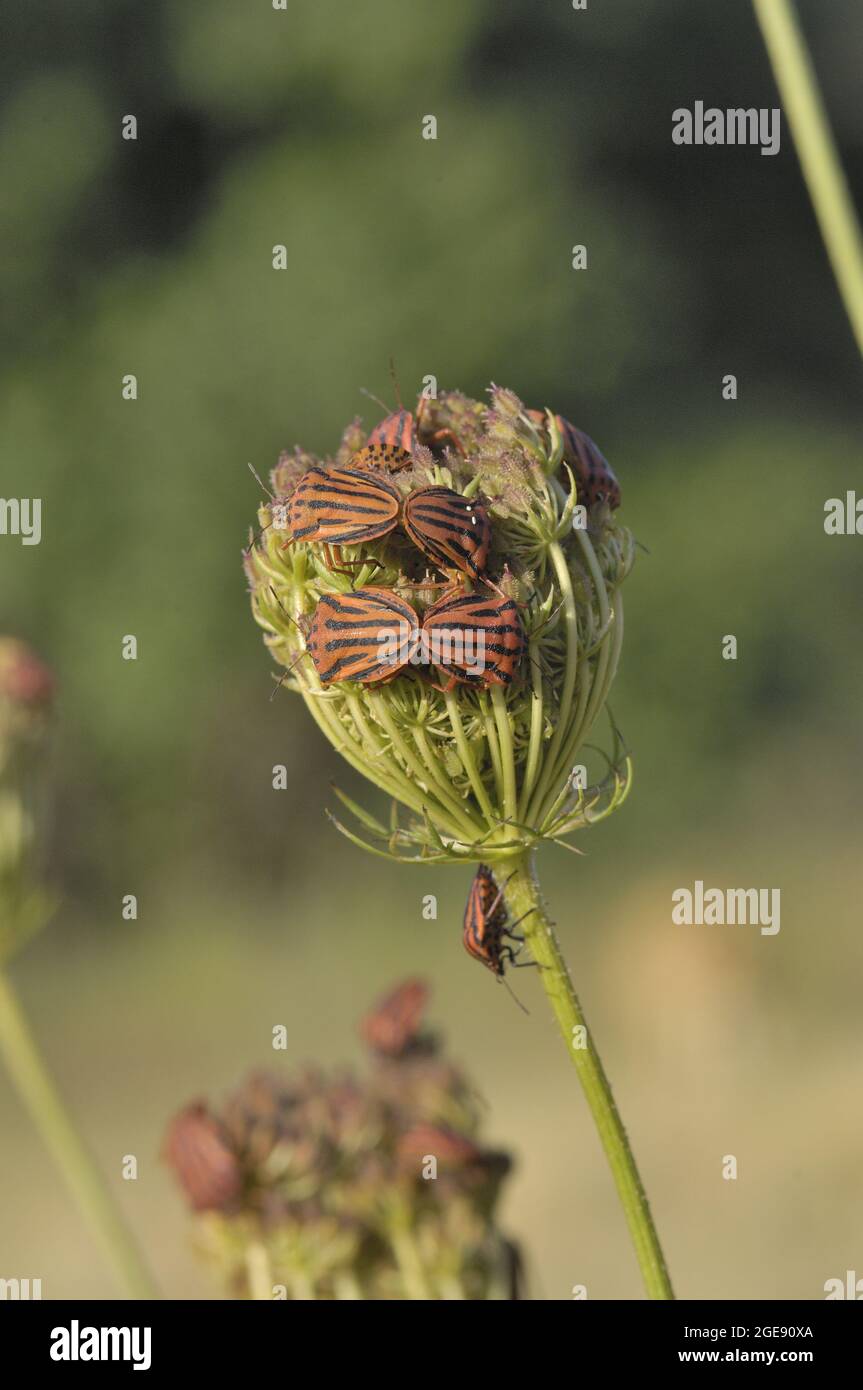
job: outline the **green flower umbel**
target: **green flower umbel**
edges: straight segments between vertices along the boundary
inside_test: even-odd
[[[558,839],[607,814],[625,797],[630,771],[616,734],[602,776],[588,786],[578,757],[608,698],[624,636],[620,587],[632,564],[635,542],[612,508],[618,494],[589,487],[594,466],[608,468],[592,441],[549,412],[528,411],[511,391],[492,387],[490,408],[454,392],[422,404],[421,423],[397,472],[371,468],[403,500],[421,488],[444,486],[485,507],[491,523],[491,549],[479,577],[448,571],[453,591],[514,599],[526,642],[508,684],[461,683],[427,664],[409,665],[385,684],[323,683],[305,640],[320,598],[372,586],[394,590],[415,608],[419,622],[439,595],[443,571],[396,525],[379,540],[341,547],[340,570],[317,540],[292,539],[286,521],[293,492],[308,469],[355,468],[366,437],[356,422],[349,426],[334,458],[318,459],[299,451],[282,456],[272,475],[273,501],[260,509],[261,532],[246,559],[254,613],[288,688],[299,692],[323,733],[349,763],[411,813],[384,824],[338,792],[373,843],[336,823],[346,835],[378,853],[414,861],[503,861],[543,840]]]

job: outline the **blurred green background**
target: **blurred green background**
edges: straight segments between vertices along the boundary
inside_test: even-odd
[[[2,51],[0,452],[3,495],[43,498],[42,544],[0,538],[0,628],[32,642],[60,677],[49,868],[64,907],[13,970],[61,1082],[169,1297],[212,1297],[217,1289],[191,1253],[187,1218],[158,1153],[166,1118],[191,1096],[221,1097],[251,1067],[359,1061],[356,1020],[372,999],[410,972],[434,983],[432,1014],[488,1099],[488,1135],[518,1155],[504,1222],[526,1248],[535,1297],[640,1297],[639,1276],[596,1137],[532,972],[517,977],[529,1018],[463,952],[459,935],[468,871],[389,867],[343,842],[323,818],[331,779],[357,787],[291,695],[270,702],[269,664],[250,616],[240,559],[260,496],[245,464],[265,474],[283,446],[331,451],[353,413],[378,418],[360,386],[391,400],[390,355],[408,398],[426,373],[478,396],[492,379],[565,414],[597,439],[623,483],[625,519],[646,546],[627,586],[627,644],[612,707],[635,753],[636,785],[625,810],[582,840],[585,860],[549,850],[539,864],[563,942],[627,1122],[680,1296],[820,1298],[825,1280],[863,1267],[860,974],[861,541],[823,533],[823,502],[861,483],[859,364],[784,125],[781,152],[672,145],[671,110],[685,104],[770,107],[779,104],[749,4],[622,0],[574,12],[567,0],[321,0],[282,11],[232,0],[47,0],[35,10],[21,0],[7,7]],[[118,1291],[5,1080],[0,1077],[0,1276],[42,1277],[44,1297],[113,1297]],[[799,7],[852,186],[863,184],[863,128],[857,68],[863,12],[853,0],[808,0]],[[671,892],[699,878],[711,885],[781,888],[782,932],[671,925]],[[125,1153],[139,1156],[138,1183],[119,1179]],[[288,1026],[289,1052],[271,1051],[273,1024]],[[588,245],[588,270],[571,270],[572,244]],[[273,764],[287,764],[290,790],[272,790]],[[738,375],[738,401],[721,399],[723,374]],[[125,893],[139,896],[138,921],[121,920]],[[138,662],[121,660],[121,638],[137,635]],[[138,401],[120,398],[124,374],[138,376]],[[126,113],[138,117],[138,142],[120,139]],[[721,659],[725,633],[738,636],[739,660]],[[737,1155],[739,1180],[722,1181],[724,1154]],[[437,115],[438,141],[421,139],[423,115]],[[438,894],[438,921],[423,920],[425,894]],[[271,269],[274,244],[287,246],[287,271]]]

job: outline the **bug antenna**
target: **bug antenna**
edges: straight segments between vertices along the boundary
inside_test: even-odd
[[[285,617],[302,633],[302,630],[296,620],[292,615],[288,613],[274,587],[271,583],[269,587],[272,595]]]
[[[360,388],[360,393],[370,399],[382,409],[387,414],[389,414],[389,407],[383,403],[380,399],[364,387]]]
[[[400,410],[404,409],[403,405],[393,357],[391,356],[389,360],[389,369],[394,388],[396,400],[398,406]]]
[[[271,522],[254,533],[248,545],[244,550],[244,553],[247,557],[251,552],[254,546],[264,533],[273,523]]]
[[[261,489],[272,501],[276,500],[274,495],[265,485],[256,471],[251,462],[249,462],[247,466]]]
[[[310,654],[306,649],[299,653],[290,666],[286,668],[279,678],[269,698],[272,701],[282,686],[284,682],[303,658]]]
[[[515,994],[505,977],[501,976],[498,980],[504,985],[514,1002],[524,1014],[529,1016],[530,1012]]]

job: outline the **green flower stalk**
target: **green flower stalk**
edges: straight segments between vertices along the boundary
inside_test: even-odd
[[[274,659],[284,670],[279,682],[300,695],[322,732],[349,764],[392,799],[389,823],[336,790],[357,828],[331,817],[346,838],[383,857],[416,864],[484,862],[493,866],[513,911],[532,909],[523,929],[586,1092],[613,1167],[651,1297],[672,1296],[637,1171],[590,1037],[583,1057],[572,1047],[573,1029],[584,1023],[539,894],[531,889],[533,853],[546,840],[575,850],[568,837],[608,816],[626,798],[631,782],[631,765],[607,705],[623,642],[622,585],[634,562],[635,540],[603,497],[584,505],[584,455],[605,465],[594,443],[550,412],[529,411],[512,391],[492,386],[489,406],[454,392],[424,403],[422,439],[459,440],[462,451],[413,443],[411,465],[388,479],[405,498],[416,489],[439,484],[486,504],[493,527],[487,574],[506,597],[516,600],[526,647],[511,685],[465,686],[414,669],[376,686],[322,683],[305,643],[310,621],[320,597],[378,585],[403,592],[422,614],[436,596],[423,554],[398,530],[365,546],[344,547],[344,574],[330,569],[322,546],[291,540],[284,523],[296,483],[310,467],[349,466],[366,438],[357,420],[349,426],[334,457],[318,459],[299,450],[282,455],[272,475],[272,498],[259,511],[260,531],[246,558],[254,615]],[[605,712],[611,728],[611,748],[605,753],[587,742]],[[458,589],[482,585],[459,575]],[[586,755],[599,773],[588,780]],[[582,457],[572,456],[574,437]]]
[[[90,1154],[62,1100],[30,1028],[7,971],[8,963],[30,938],[47,925],[57,905],[54,896],[44,885],[42,873],[42,842],[45,753],[54,693],[54,678],[48,669],[24,643],[3,636],[0,640],[0,1055],[21,1099],[70,1190],[130,1295],[141,1299],[154,1296],[147,1270]]]

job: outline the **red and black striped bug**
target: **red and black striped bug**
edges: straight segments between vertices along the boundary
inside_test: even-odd
[[[416,1046],[420,1033],[429,991],[424,981],[417,979],[408,979],[377,1003],[374,1009],[362,1019],[361,1029],[363,1037],[374,1051],[387,1057],[400,1057]]]
[[[482,578],[486,567],[491,540],[491,525],[487,509],[483,503],[464,496],[444,486],[431,486],[411,492],[404,502],[402,515],[404,528],[412,542],[442,570],[456,570],[475,578]]]
[[[448,428],[430,430],[426,427],[425,418],[430,398],[424,394],[420,396],[415,412],[408,411],[399,404],[398,410],[389,414],[371,430],[365,445],[353,457],[351,465],[360,468],[382,468],[390,472],[398,472],[412,464],[414,446],[418,442],[431,446],[439,446],[447,442],[464,457],[465,449],[456,434]]]
[[[419,617],[413,607],[391,589],[369,587],[346,592],[325,594],[320,598],[309,625],[305,646],[323,685],[350,680],[363,684],[384,683],[394,678],[415,655],[420,641]]]
[[[555,415],[554,419],[563,440],[563,457],[573,470],[578,489],[578,500],[589,507],[604,499],[613,510],[621,504],[621,492],[619,483],[610,465],[593,440],[586,434],[560,415]],[[528,417],[539,425],[547,425],[546,412],[531,409],[527,411]]]
[[[398,525],[401,498],[394,486],[385,479],[355,469],[313,467],[303,475],[288,503],[287,516],[291,534],[285,545],[298,541],[317,542],[324,546],[325,558],[330,568],[337,568],[332,547],[369,542],[387,534]]]
[[[391,473],[401,471],[413,463],[413,449],[416,437],[415,419],[411,412],[401,409],[389,415],[371,431],[363,448],[352,456],[351,466],[360,469],[383,469]]]
[[[426,610],[422,629],[426,660],[450,677],[445,693],[460,683],[483,688],[511,684],[527,645],[515,600],[492,593],[455,593],[449,592]]]
[[[534,909],[530,909],[511,925],[504,897],[505,884],[499,888],[491,870],[486,864],[480,864],[472,883],[464,916],[463,943],[469,954],[482,963],[499,978],[503,977],[507,963],[519,968],[535,965],[536,962],[518,962],[517,953],[508,942],[514,941],[519,947],[525,939],[514,934],[514,930]]]
[[[194,1211],[225,1210],[240,1196],[243,1184],[241,1167],[227,1132],[219,1121],[210,1115],[203,1103],[195,1102],[188,1106],[171,1120],[163,1148],[163,1158],[173,1167]]]

